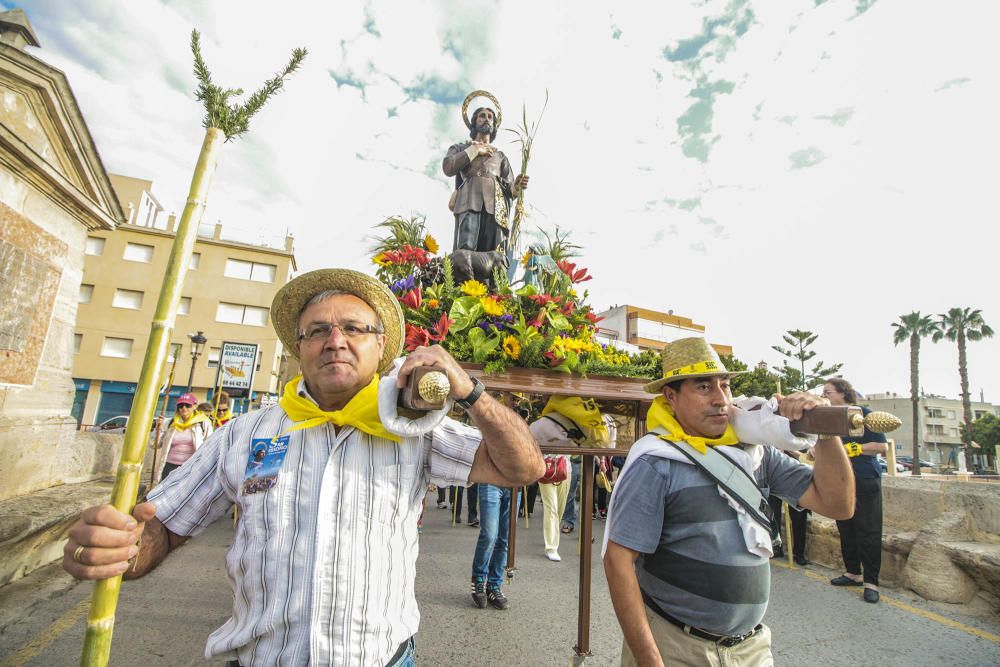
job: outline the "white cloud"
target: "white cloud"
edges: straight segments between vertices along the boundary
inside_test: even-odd
[[[35,54],[66,71],[109,170],[151,178],[166,207],[181,208],[202,136],[187,45],[191,27],[202,29],[205,55],[218,81],[251,89],[280,67],[297,45],[311,53],[284,91],[252,121],[249,137],[226,145],[205,218],[250,241],[294,232],[300,270],[335,265],[369,269],[365,235],[389,214],[421,214],[446,249],[454,233],[446,202],[451,185],[438,168],[447,146],[467,135],[456,104],[440,104],[442,97],[479,86],[495,93],[503,103],[506,128],[519,123],[522,99],[534,119],[548,89],[552,97],[536,142],[527,200],[533,223],[569,229],[595,279],[587,285],[596,308],[627,301],[691,316],[748,361],[779,361],[770,348],[787,328],[818,331],[819,358],[847,362],[843,372],[864,391],[907,391],[908,351],[892,347],[890,322],[914,309],[935,313],[957,305],[978,306],[995,326],[1000,326],[994,267],[998,217],[995,188],[1000,140],[996,41],[990,33],[1000,11],[988,3],[878,3],[856,18],[856,3],[832,0],[816,7],[812,1],[675,3],[652,10],[649,3],[616,3],[612,11],[569,2],[464,3],[285,3],[280,17],[253,3],[120,1],[97,5],[40,2],[26,9],[44,47]],[[954,344],[926,345],[922,383],[929,392],[957,395]],[[1000,340],[970,345],[972,390],[1000,402],[1000,382],[989,366],[1000,353]],[[708,146],[705,162],[685,155],[684,142],[693,136]],[[664,56],[699,44],[698,57],[672,63]],[[502,132],[499,142],[518,168],[517,150]],[[740,23],[749,7],[755,16],[748,29]],[[720,81],[727,92],[706,92]],[[680,132],[682,116],[695,124]]]

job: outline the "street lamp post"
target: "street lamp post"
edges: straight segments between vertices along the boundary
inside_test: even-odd
[[[202,331],[199,331],[195,334],[187,334],[191,341],[191,354],[192,360],[187,387],[187,391],[191,393],[193,386],[193,377],[197,360],[200,355],[207,340]]]

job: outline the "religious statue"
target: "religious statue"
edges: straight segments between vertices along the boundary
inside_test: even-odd
[[[500,106],[495,97],[486,91],[478,90],[466,97],[462,109],[463,120],[470,131],[470,140],[451,146],[442,164],[444,173],[457,181],[450,207],[455,216],[455,228],[453,260],[457,278],[466,276],[489,280],[493,268],[500,267],[505,273],[511,261],[510,214],[512,200],[528,185],[528,175],[514,175],[508,158],[492,144],[496,137],[502,118]],[[467,114],[471,101],[478,97],[485,97],[493,103],[495,109],[485,106],[477,108],[470,119]]]

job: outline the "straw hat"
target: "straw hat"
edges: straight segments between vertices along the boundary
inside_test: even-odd
[[[365,301],[379,316],[387,338],[379,367],[380,372],[387,370],[401,353],[404,335],[404,319],[400,305],[390,290],[375,278],[357,271],[346,269],[321,269],[302,274],[284,285],[276,294],[271,306],[271,316],[273,325],[284,346],[293,356],[298,357],[296,349],[298,318],[306,303],[316,295],[329,290],[341,291],[355,295]]]
[[[668,344],[661,352],[664,377],[645,386],[645,391],[649,393],[660,393],[665,384],[677,380],[694,377],[713,377],[720,376],[731,377],[745,372],[730,372],[723,365],[717,353],[703,337],[691,337],[677,340]]]

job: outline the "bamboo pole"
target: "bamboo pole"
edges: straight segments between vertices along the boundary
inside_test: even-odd
[[[121,512],[130,513],[136,502],[143,457],[159,387],[158,375],[166,356],[183,286],[183,281],[218,160],[219,152],[225,140],[225,132],[210,126],[206,131],[191,184],[187,200],[173,244],[150,332],[148,344],[124,440],[122,455],[112,493],[111,504]],[[95,582],[80,665],[102,667],[108,664],[121,579],[121,575]]]

